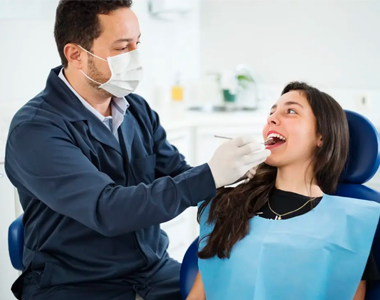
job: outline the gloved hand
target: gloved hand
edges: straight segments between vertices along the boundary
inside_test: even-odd
[[[244,175],[244,176],[240,178],[235,182],[231,184],[227,185],[226,185],[223,187],[234,188],[240,185],[241,184],[245,184],[249,182],[256,174],[256,172],[257,166],[252,168]]]
[[[262,149],[262,144],[254,141],[252,137],[246,136],[248,137],[238,137],[224,143],[218,147],[208,164],[210,168],[217,188],[219,188],[233,183],[244,176],[248,172],[255,167],[266,160],[266,158],[272,153],[266,149]]]

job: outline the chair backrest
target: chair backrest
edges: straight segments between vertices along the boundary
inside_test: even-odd
[[[23,215],[21,215],[9,226],[8,235],[8,247],[10,259],[13,267],[21,272],[24,268],[23,261],[24,234],[24,230],[22,220]]]
[[[359,199],[375,201],[380,203],[380,193],[363,185],[371,179],[378,170],[380,162],[380,142],[379,135],[376,129],[370,121],[364,117],[354,112],[346,111],[349,126],[350,136],[350,153],[345,172],[342,175],[342,183],[338,187],[336,194],[340,196],[350,197]],[[374,257],[379,271],[380,271],[380,228],[378,225],[375,235],[372,248]],[[366,300],[376,300],[380,299],[380,281],[367,286]]]
[[[380,194],[372,189],[362,185],[371,179],[378,170],[380,162],[380,142],[378,133],[372,123],[366,118],[352,111],[346,111],[350,134],[350,142],[349,157],[342,175],[342,182],[339,186],[336,194],[342,196],[380,202]],[[181,269],[180,278],[181,291],[183,299],[186,299],[191,289],[198,271],[198,260],[197,256],[198,242],[197,238],[189,247],[184,257]],[[373,253],[380,272],[380,231],[378,226],[374,239],[373,246]],[[380,282],[368,286],[367,291],[366,300],[376,300],[380,299]]]
[[[198,249],[198,237],[192,243],[186,252],[184,258],[182,262],[180,273],[180,284],[182,299],[186,299],[190,292],[195,280],[196,276],[198,272],[198,259],[197,255]]]

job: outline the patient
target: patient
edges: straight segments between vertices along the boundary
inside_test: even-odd
[[[348,124],[344,111],[332,97],[304,83],[294,82],[285,87],[280,98],[272,108],[263,132],[264,140],[271,139],[271,144],[265,147],[271,150],[271,155],[258,168],[254,179],[235,188],[221,188],[214,199],[201,203],[197,217],[200,223],[199,272],[188,300],[233,300],[267,300],[282,299],[297,300],[348,299],[361,300],[365,298],[366,282],[380,279],[371,251],[371,247],[380,212],[379,205],[373,202],[333,196],[348,156],[349,136]]]

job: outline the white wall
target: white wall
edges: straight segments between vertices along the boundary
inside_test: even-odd
[[[288,82],[294,80],[305,80],[314,85],[334,92],[339,101],[350,107],[355,107],[355,100],[363,93],[380,100],[380,39],[378,33],[380,26],[380,1],[311,1],[288,1],[224,0],[202,0],[201,5],[201,70],[205,82],[213,82],[210,78],[204,76],[205,72],[233,68],[240,63],[248,64],[258,73],[265,84],[271,86],[276,86],[278,91]]]
[[[46,79],[51,68],[60,65],[60,60],[56,48],[53,33],[53,29],[57,0],[0,0],[0,59],[1,63],[0,76],[0,120],[7,120],[18,107],[38,93],[44,88]],[[181,20],[172,22],[160,21],[151,17],[148,12],[148,0],[136,0],[132,8],[139,16],[142,35],[140,49],[142,54],[145,70],[145,77],[137,92],[146,97],[148,101],[154,105],[170,102],[170,85],[174,82],[175,72],[182,72],[187,95],[193,95],[200,75],[200,61],[199,16],[199,0],[191,0],[191,12]]]
[[[187,101],[197,98],[198,84],[200,77],[200,0],[185,0],[190,3],[191,9],[190,13],[184,16],[182,20],[169,22],[155,19],[149,16],[147,9],[147,0],[135,0],[134,9],[139,17],[142,36],[140,47],[144,61],[145,73],[145,77],[137,92],[141,94],[153,105],[157,105],[161,106],[170,103],[170,91],[171,86],[174,82],[176,73],[180,71],[185,89],[185,96]]]

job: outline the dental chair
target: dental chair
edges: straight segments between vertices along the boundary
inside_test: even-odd
[[[8,233],[8,246],[9,254],[12,265],[15,269],[19,271],[23,271],[25,267],[24,268],[22,257],[23,257],[24,237],[24,230],[22,221],[23,213],[9,226]]]
[[[372,178],[377,171],[380,163],[380,139],[376,129],[368,119],[352,111],[346,111],[349,126],[350,140],[349,158],[346,164],[342,177],[341,183],[338,187],[336,195],[380,202],[380,193],[363,185]],[[198,237],[189,247],[184,257],[181,268],[180,275],[180,281],[182,298],[186,299],[192,287],[198,271],[198,260],[197,256],[198,246]],[[378,225],[373,242],[373,254],[380,273],[380,230]],[[367,286],[366,300],[380,300],[380,281]]]

